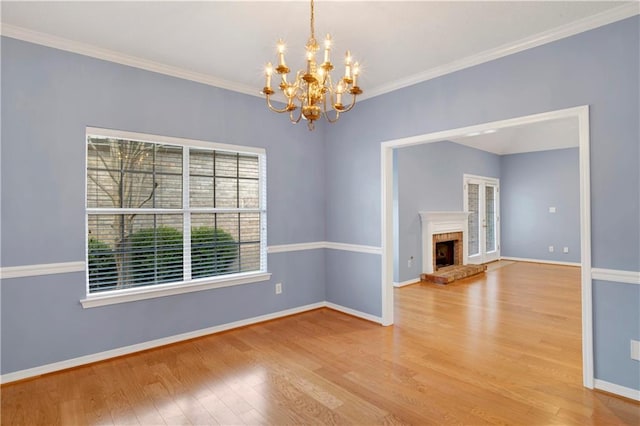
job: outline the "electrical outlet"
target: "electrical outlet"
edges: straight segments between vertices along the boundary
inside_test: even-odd
[[[563,249],[563,253],[569,253],[569,249],[568,247],[564,247]]]
[[[408,261],[408,266],[410,269],[413,265],[413,260],[414,260],[413,256],[411,256]]]
[[[555,252],[554,251],[554,245],[553,247],[552,245],[548,247],[548,251],[551,253]]]
[[[275,286],[275,293],[277,294],[281,294],[282,292],[282,283],[276,283]]]
[[[632,340],[631,341],[631,359],[635,360],[640,361],[640,341]]]
[[[549,213],[556,213],[556,207],[549,207]]]

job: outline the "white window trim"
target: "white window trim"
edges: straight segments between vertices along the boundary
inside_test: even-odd
[[[239,209],[243,211],[253,211],[261,213],[263,220],[260,231],[260,271],[255,271],[203,278],[194,280],[151,285],[89,294],[88,265],[86,269],[86,298],[79,300],[84,309],[89,308],[168,296],[212,289],[260,282],[270,280],[271,276],[267,269],[266,198],[266,150],[262,148],[212,142],[124,131],[91,127],[86,127],[85,141],[88,136],[102,136],[111,138],[135,140],[145,142],[178,145],[184,147],[204,148],[213,150],[244,154],[258,154],[260,173],[260,182],[259,195],[261,208],[257,209]],[[194,208],[187,211],[178,209],[149,209],[156,213],[165,213],[182,212],[188,213],[214,211],[218,214],[226,209],[214,209]],[[87,208],[88,204],[87,195],[85,189],[85,237],[88,238]],[[102,211],[117,210],[120,214],[123,209],[90,209],[94,211]],[[188,195],[188,182],[183,188],[183,198]],[[85,239],[85,251],[89,241]],[[85,188],[87,176],[85,172]],[[85,152],[85,162],[87,157],[87,152]],[[85,259],[87,266],[89,261]],[[234,213],[239,210],[233,209]]]
[[[85,309],[89,308],[155,298],[212,289],[238,285],[254,283],[269,280],[272,274],[268,272],[252,272],[250,273],[234,274],[221,277],[204,278],[187,282],[182,282],[139,287],[92,294],[79,301]]]

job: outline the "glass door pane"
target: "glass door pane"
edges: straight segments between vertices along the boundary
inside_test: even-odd
[[[480,185],[472,183],[468,183],[468,209],[469,213],[468,224],[469,229],[468,236],[468,256],[478,255],[480,251]]]
[[[485,222],[484,226],[485,234],[485,246],[486,252],[492,252],[496,250],[496,191],[494,186],[486,185],[485,188]]]

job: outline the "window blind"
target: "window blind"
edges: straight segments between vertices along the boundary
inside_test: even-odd
[[[89,293],[128,289],[133,287],[185,282],[213,277],[266,270],[266,193],[264,156],[256,153],[214,149],[190,145],[180,140],[181,145],[89,134],[87,138],[87,254]]]

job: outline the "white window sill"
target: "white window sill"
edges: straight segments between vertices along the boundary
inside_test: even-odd
[[[187,283],[176,283],[155,285],[122,290],[117,290],[90,295],[80,301],[84,309],[89,308],[148,299],[168,296],[211,289],[265,281],[270,279],[272,273],[264,272],[250,272],[252,273],[235,274],[231,276],[205,278]]]

